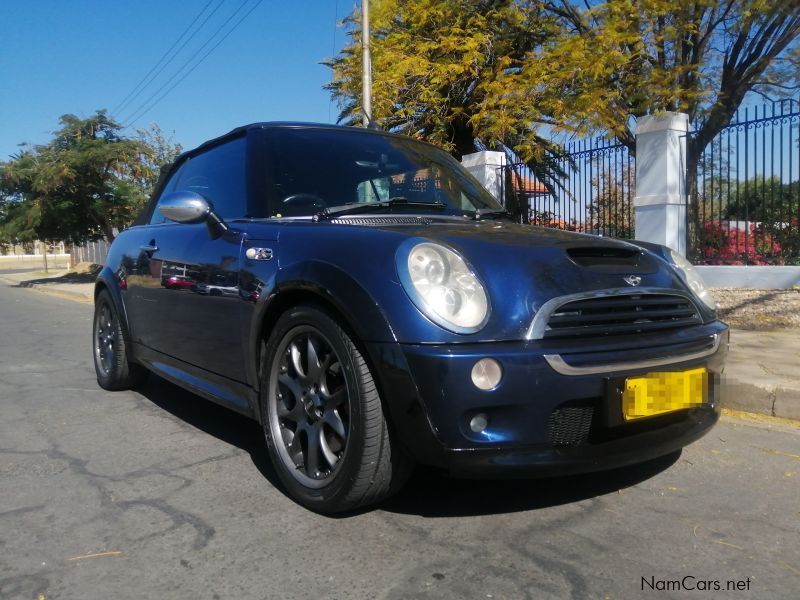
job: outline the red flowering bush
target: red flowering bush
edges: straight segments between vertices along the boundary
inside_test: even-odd
[[[702,226],[698,236],[703,259],[706,264],[727,265],[737,265],[752,264],[757,265],[782,264],[781,244],[773,239],[772,234],[763,228],[750,223],[748,228],[731,227],[729,223],[710,221]]]

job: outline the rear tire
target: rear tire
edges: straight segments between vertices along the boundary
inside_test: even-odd
[[[146,378],[148,371],[140,365],[130,361],[127,342],[122,325],[112,299],[107,290],[101,290],[96,298],[93,322],[93,334],[92,338],[94,363],[98,384],[104,389],[113,391],[133,388],[142,384]]]
[[[354,509],[379,502],[398,490],[411,474],[413,462],[392,439],[379,394],[369,368],[352,339],[327,312],[314,306],[301,305],[290,309],[279,318],[266,344],[261,371],[261,417],[269,452],[274,466],[289,495],[302,505],[321,513],[335,513]]]

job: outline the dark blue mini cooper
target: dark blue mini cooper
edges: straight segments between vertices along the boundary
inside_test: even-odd
[[[606,469],[670,454],[702,436],[719,418],[718,383],[728,339],[727,327],[717,319],[714,302],[691,266],[669,249],[511,223],[502,207],[448,154],[430,145],[388,133],[329,126],[266,123],[243,127],[181,156],[165,174],[149,205],[135,224],[116,239],[96,284],[93,351],[99,385],[108,390],[135,386],[148,371],[260,421],[276,471],[292,497],[313,510],[332,513],[380,501],[403,484],[415,461],[466,477],[542,476]]]

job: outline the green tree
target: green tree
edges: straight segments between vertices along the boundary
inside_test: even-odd
[[[125,228],[143,206],[157,178],[161,161],[174,159],[180,148],[166,139],[158,128],[140,131],[136,139],[121,136],[122,127],[103,111],[97,111],[92,117],[81,119],[73,115],[63,115],[59,122],[61,127],[46,145],[26,146],[8,162],[0,164],[0,196],[3,200],[4,211],[0,216],[0,238],[7,240],[30,238],[79,242],[102,237],[113,241],[114,231]]]
[[[712,192],[708,179],[704,179],[705,189],[700,201],[700,210],[696,249],[699,258],[710,260],[712,264],[739,264],[743,262],[759,264],[800,264],[800,180],[784,184],[780,177],[774,175],[769,177],[758,176],[747,180],[730,180],[723,177],[714,178]]]
[[[561,23],[559,34],[547,38],[536,53],[528,55],[519,68],[506,71],[495,83],[493,93],[489,94],[487,112],[513,106],[523,121],[536,122],[545,113],[562,129],[575,132],[601,130],[614,135],[635,154],[635,119],[663,111],[687,112],[695,130],[687,140],[687,191],[693,199],[695,216],[698,160],[705,148],[723,128],[729,124],[749,92],[766,93],[799,89],[800,69],[797,42],[800,31],[800,0],[620,0],[579,3],[568,0],[552,0],[542,3]]]
[[[161,170],[174,162],[183,150],[182,146],[174,141],[172,136],[167,136],[157,124],[154,123],[145,128],[137,129],[137,137],[145,149],[140,155],[142,166],[141,173],[143,177],[139,182],[143,189],[144,196],[148,198],[152,194],[160,176]]]
[[[596,191],[589,205],[589,230],[601,232],[605,235],[621,238],[635,238],[635,211],[633,205],[633,200],[635,196],[635,174],[632,166],[626,165],[620,168],[605,172],[598,168],[599,175],[591,182],[593,187]]]
[[[727,220],[750,221],[760,222],[764,224],[788,225],[793,223],[797,228],[797,220],[800,216],[800,181],[784,184],[778,176],[766,177],[757,177],[744,181],[734,182],[728,189],[723,218]]]
[[[459,155],[475,152],[475,141],[481,132],[475,131],[475,115],[485,98],[487,82],[494,80],[503,70],[507,61],[516,57],[518,61],[541,42],[541,35],[531,37],[532,26],[527,22],[537,18],[533,13],[524,11],[512,0],[375,0],[371,3],[373,80],[373,121],[382,128],[429,140]],[[351,43],[343,48],[341,55],[328,62],[333,70],[333,80],[327,87],[342,106],[340,120],[352,125],[361,121],[361,35],[358,10],[347,21]]]
[[[542,137],[559,130],[578,134],[597,130],[615,136],[635,154],[634,128],[637,117],[665,111],[686,111],[695,125],[695,133],[688,141],[687,167],[690,192],[694,197],[698,156],[719,131],[729,123],[749,92],[796,91],[800,74],[797,39],[800,34],[800,0],[484,0],[373,0],[373,67],[375,120],[379,126],[434,141],[459,155],[471,151],[478,139],[490,146],[504,145],[526,161],[546,156],[549,145]],[[349,19],[352,43],[330,62],[334,77],[328,87],[343,106],[341,119],[354,124],[360,112],[360,33],[356,14]],[[538,178],[548,183],[548,173],[539,170]]]
[[[552,32],[556,21],[542,10],[539,2],[519,2],[512,0],[374,0],[371,4],[373,85],[373,121],[379,127],[435,143],[459,157],[484,148],[506,151],[513,159],[525,160],[540,180],[549,184],[563,174],[552,158],[558,147],[535,133],[535,121],[506,128],[489,127],[503,114],[486,112],[493,82],[535,50]],[[341,106],[340,122],[357,126],[361,121],[361,36],[359,15],[357,10],[346,22],[351,40],[340,55],[325,63],[333,69],[333,80],[326,86]]]
[[[23,204],[17,198],[6,196],[0,190],[0,249],[4,255],[14,246],[18,244],[26,245],[31,243],[37,239],[36,233],[24,212]]]
[[[635,151],[633,128],[636,118],[661,111],[686,111],[697,127],[693,142],[699,151],[729,122],[748,92],[779,87],[796,89],[800,76],[793,44],[800,33],[800,0],[620,0],[586,3],[564,0],[550,0],[543,5],[560,20],[559,34],[547,37],[537,53],[528,56],[519,69],[507,71],[497,84],[492,100],[502,106],[507,102],[528,101],[528,112],[533,118],[544,112],[562,127],[580,131],[594,129],[610,132]]]

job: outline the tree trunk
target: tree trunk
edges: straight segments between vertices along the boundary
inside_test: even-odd
[[[452,139],[454,146],[453,154],[459,159],[466,155],[476,151],[474,133],[472,127],[462,119],[457,119],[452,124]]]
[[[115,238],[113,231],[113,227],[110,222],[104,220],[103,226],[103,230],[105,238],[110,244]]]

